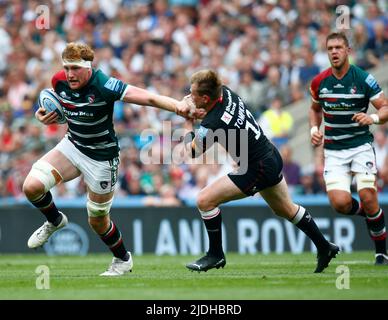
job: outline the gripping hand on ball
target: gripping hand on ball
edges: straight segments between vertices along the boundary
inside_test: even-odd
[[[58,119],[58,114],[54,111],[52,111],[48,113],[46,111],[43,107],[40,107],[35,113],[35,115],[36,119],[46,125],[54,123],[56,123]]]

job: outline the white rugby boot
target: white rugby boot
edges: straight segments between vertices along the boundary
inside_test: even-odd
[[[49,238],[54,232],[62,228],[68,224],[68,220],[66,216],[61,211],[62,219],[58,226],[54,226],[53,224],[48,221],[47,221],[31,235],[28,241],[28,247],[31,248],[36,248],[42,246]]]
[[[129,256],[129,260],[128,261],[124,261],[116,257],[113,257],[112,262],[107,271],[104,272],[99,275],[102,276],[121,276],[125,274],[127,272],[132,272],[133,262],[132,257],[130,252],[128,251]]]

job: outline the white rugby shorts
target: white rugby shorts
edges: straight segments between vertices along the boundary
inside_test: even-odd
[[[345,178],[351,183],[351,178],[354,173],[371,174],[375,175],[377,173],[376,162],[376,158],[374,150],[370,143],[367,143],[360,146],[353,148],[338,150],[334,150],[324,149],[324,157],[325,161],[324,170],[324,176],[325,182],[336,180],[341,177]]]
[[[64,154],[67,159],[83,174],[85,183],[94,193],[101,194],[108,193],[115,190],[118,175],[119,157],[106,161],[97,161],[87,156],[77,149],[69,139],[65,136],[54,148]]]

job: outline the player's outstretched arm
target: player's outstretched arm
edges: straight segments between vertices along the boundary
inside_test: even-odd
[[[388,120],[388,100],[385,96],[383,92],[381,92],[376,99],[371,100],[372,105],[376,108],[377,112],[377,113],[372,114],[360,113],[355,114],[352,118],[353,121],[357,122],[362,126],[376,124],[383,124],[387,122]]]
[[[122,100],[125,102],[130,103],[147,106],[151,106],[172,112],[177,114],[186,118],[191,118],[190,111],[190,107],[183,98],[181,101],[165,96],[152,93],[144,89],[134,86],[128,85],[128,88]]]

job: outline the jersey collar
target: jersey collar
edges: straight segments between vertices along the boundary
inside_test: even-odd
[[[208,112],[209,112],[214,108],[217,103],[222,103],[223,99],[223,98],[222,94],[218,99],[214,101],[212,105],[211,105],[207,111]]]

